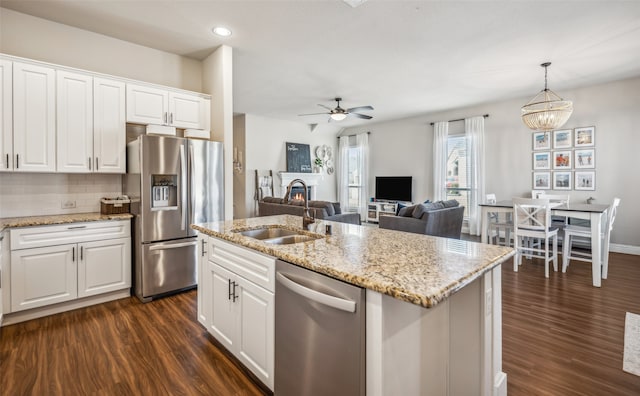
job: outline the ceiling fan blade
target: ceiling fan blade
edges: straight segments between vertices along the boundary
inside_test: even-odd
[[[298,116],[304,116],[315,115],[328,114],[330,113],[322,112],[320,113],[314,113],[302,114],[298,114]]]
[[[372,119],[372,116],[356,113],[349,113],[349,114],[358,118],[367,119]]]
[[[330,111],[333,110],[333,109],[325,105],[319,104],[317,105],[321,107],[322,107]]]
[[[351,112],[355,111],[370,110],[374,110],[372,106],[359,106],[361,107],[356,107],[347,109],[347,111],[351,113]]]

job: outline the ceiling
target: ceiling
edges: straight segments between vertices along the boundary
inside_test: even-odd
[[[203,59],[222,43],[233,47],[234,112],[311,123],[327,123],[327,116],[301,117],[297,114],[320,112],[319,103],[333,107],[335,95],[343,97],[342,108],[373,105],[372,121],[349,118],[339,123],[340,127],[354,126],[511,98],[532,98],[544,86],[544,70],[538,65],[545,61],[554,62],[549,69],[549,87],[562,96],[563,91],[578,87],[640,76],[640,1],[397,1],[369,0],[354,8],[342,1],[159,1],[153,0],[121,1],[1,0],[2,7],[188,57]],[[233,30],[233,36],[222,39],[211,34],[211,27],[223,25]]]

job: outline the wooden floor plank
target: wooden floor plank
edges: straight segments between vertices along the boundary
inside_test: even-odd
[[[196,320],[196,290],[142,304],[133,297],[0,328],[0,387],[3,395],[195,395],[248,396],[263,395],[264,391],[254,384]],[[544,278],[544,268],[539,261],[525,259],[518,273],[513,272],[511,262],[503,266],[503,369],[508,375],[508,392],[509,396],[550,395],[640,395],[640,377],[622,371],[624,320],[626,311],[640,313],[640,259],[636,256],[611,253],[609,278],[598,288],[591,286],[591,270],[588,264],[577,262],[571,264],[567,273],[552,272],[549,279]]]

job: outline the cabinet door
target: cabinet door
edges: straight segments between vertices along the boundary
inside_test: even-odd
[[[202,129],[204,116],[202,113],[202,98],[198,96],[178,93],[169,92],[169,124],[179,128],[185,128]]]
[[[118,290],[126,289],[131,287],[131,242],[130,238],[122,238],[118,239],[81,243],[78,246],[79,251],[78,280],[78,297],[83,297],[95,295]]]
[[[71,300],[77,298],[77,249],[76,244],[11,251],[11,311],[15,312]]]
[[[63,71],[56,71],[57,81],[56,100],[57,112],[57,171],[67,173],[87,173],[91,171],[93,160],[93,80],[91,76]]]
[[[274,294],[242,278],[238,278],[240,286],[239,299],[235,302],[240,306],[238,330],[237,351],[236,355],[257,377],[271,389],[273,389],[274,361]]]
[[[94,157],[93,172],[108,173],[126,173],[126,129],[125,84],[118,81],[101,78],[94,78],[94,145],[93,149]]]
[[[55,155],[56,147],[55,136],[56,132],[55,111],[55,70],[51,68],[13,62],[13,89],[14,155],[15,159],[14,166],[14,171],[54,172],[56,167]]]
[[[211,316],[211,306],[212,302],[211,297],[211,285],[209,284],[211,277],[207,276],[208,262],[208,236],[203,234],[198,234],[198,240],[197,263],[197,312],[198,320],[204,327],[208,329],[210,325],[209,320]]]
[[[210,261],[207,273],[211,287],[211,323],[208,331],[223,345],[231,352],[235,354],[236,332],[237,320],[239,305],[234,302],[232,294],[234,288],[232,282],[236,281],[235,275],[218,265]],[[236,295],[239,290],[239,286],[236,286]]]
[[[13,114],[12,95],[12,63],[5,60],[0,60],[0,156],[0,172],[13,170],[14,163],[13,150],[13,123],[12,118]]]
[[[127,122],[142,124],[146,125],[151,124],[164,125],[168,123],[168,91],[149,87],[127,84],[126,88],[127,94],[126,100],[127,112],[126,116]]]

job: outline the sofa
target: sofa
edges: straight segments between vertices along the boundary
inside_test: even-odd
[[[308,203],[310,215],[316,219],[320,219],[359,225],[361,224],[359,213],[341,213],[340,203],[334,202],[310,200]],[[263,216],[287,214],[303,216],[304,208],[304,200],[291,200],[286,204],[282,198],[272,197],[264,197],[259,203],[259,216]]]
[[[379,220],[379,227],[381,228],[409,232],[429,235],[449,238],[460,239],[464,212],[464,206],[460,206],[458,201],[454,200],[443,201],[423,203],[402,208],[398,212],[396,216],[381,216]]]

